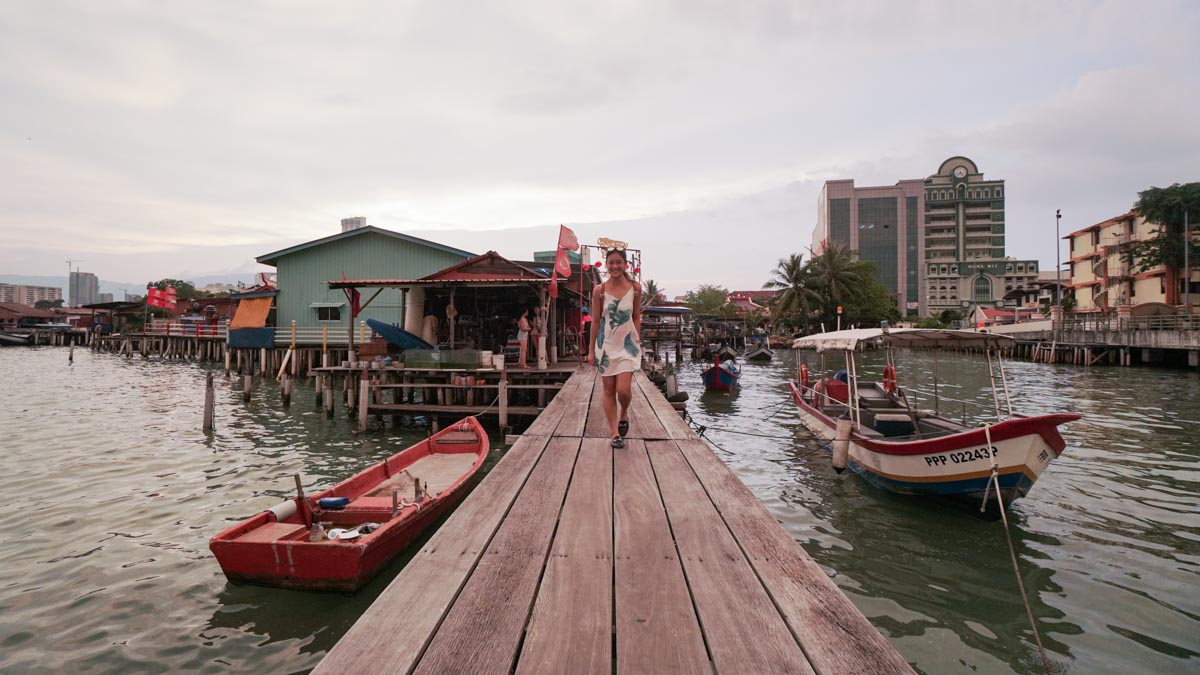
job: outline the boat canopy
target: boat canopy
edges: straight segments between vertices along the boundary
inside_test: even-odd
[[[856,350],[861,344],[885,344],[893,346],[960,348],[983,348],[1010,344],[1014,339],[1007,335],[961,330],[905,328],[887,329],[872,328],[845,330],[811,335],[798,338],[793,342],[792,348],[814,348],[819,352]]]

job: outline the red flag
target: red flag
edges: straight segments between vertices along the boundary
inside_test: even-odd
[[[560,225],[560,234],[558,244],[558,249],[568,249],[574,251],[579,249],[578,239],[573,231],[563,225]]]

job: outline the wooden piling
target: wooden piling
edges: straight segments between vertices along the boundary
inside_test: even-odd
[[[247,403],[251,400],[252,384],[253,375],[249,374],[245,374],[243,377],[243,387],[242,398],[244,403]]]
[[[213,431],[214,427],[214,418],[215,396],[213,378],[212,372],[207,372],[206,377],[202,421],[202,431],[209,433]]]

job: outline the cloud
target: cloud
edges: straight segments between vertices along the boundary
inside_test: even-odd
[[[1010,253],[1045,258],[1047,211],[1062,207],[1079,227],[1115,214],[1149,183],[1186,179],[1196,147],[1196,64],[1200,49],[1188,31],[1200,18],[1196,3],[1163,1],[1151,11],[1126,3],[962,2],[796,3],[789,0],[618,2],[585,5],[537,0],[507,3],[290,4],[285,12],[277,4],[38,3],[0,14],[0,149],[8,160],[0,192],[0,261],[14,272],[38,273],[68,245],[93,264],[129,265],[131,251],[192,268],[237,269],[255,254],[333,233],[341,216],[365,215],[374,223],[442,240],[468,232],[574,223],[654,243],[651,258],[676,286],[701,278],[730,286],[756,287],[779,256],[808,245],[818,187],[825,179],[852,177],[862,186],[927,175],[948,155],[966,154],[1009,184]],[[235,245],[223,256],[217,242]]]

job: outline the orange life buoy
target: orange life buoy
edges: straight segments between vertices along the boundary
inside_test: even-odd
[[[803,389],[804,388],[808,388],[810,382],[809,375],[809,371],[806,364],[801,364],[799,374],[799,381]]]
[[[896,371],[893,365],[889,364],[884,368],[883,375],[883,387],[886,392],[890,394],[894,392],[897,388],[897,380]]]

